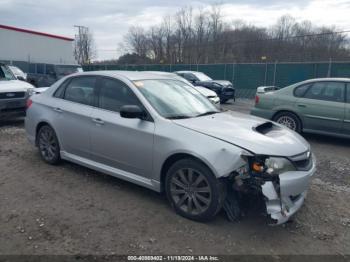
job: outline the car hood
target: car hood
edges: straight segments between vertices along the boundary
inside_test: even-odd
[[[0,81],[0,92],[25,92],[29,89],[35,88],[32,85],[26,82],[18,80],[8,80],[10,81],[5,80],[4,81]]]
[[[227,142],[245,149],[255,154],[275,156],[285,156],[287,157],[297,155],[309,150],[309,145],[300,135],[295,132],[270,121],[263,119],[240,113],[230,111],[221,113],[201,117],[177,120],[173,121],[178,125]],[[272,126],[274,128],[267,128]]]
[[[194,88],[200,92],[202,94],[207,97],[214,97],[218,95],[213,91],[207,88],[200,86],[195,86]]]
[[[232,87],[232,83],[230,81],[224,80],[212,80],[210,81],[206,81],[208,82],[217,83],[225,87]]]

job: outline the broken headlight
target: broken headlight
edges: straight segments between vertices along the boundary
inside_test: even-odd
[[[282,157],[270,157],[265,160],[265,172],[271,175],[278,175],[285,172],[291,171],[295,171],[296,169],[292,163],[287,159]]]

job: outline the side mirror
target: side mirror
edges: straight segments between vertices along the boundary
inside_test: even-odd
[[[135,118],[144,119],[146,116],[146,114],[139,106],[135,105],[124,105],[126,106],[122,106],[120,110],[120,116],[124,118]]]
[[[198,81],[195,79],[190,79],[190,82],[194,84]]]

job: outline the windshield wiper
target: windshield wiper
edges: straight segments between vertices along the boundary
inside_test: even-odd
[[[199,117],[209,115],[215,114],[220,112],[216,111],[207,111],[209,112],[202,113],[195,116],[195,117]]]
[[[174,116],[170,116],[166,118],[168,119],[183,119],[190,118],[190,116],[182,115],[178,115]]]

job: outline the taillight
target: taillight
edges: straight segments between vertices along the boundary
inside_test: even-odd
[[[27,99],[26,104],[26,109],[29,109],[32,104],[33,103],[31,99]]]
[[[258,104],[260,99],[258,95],[256,95],[255,98],[255,104]]]

